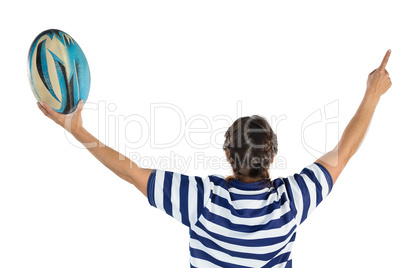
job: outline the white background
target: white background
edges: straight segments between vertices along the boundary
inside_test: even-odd
[[[272,116],[286,118],[273,127],[278,134],[280,166],[277,162],[270,173],[274,176],[287,176],[299,171],[316,159],[318,153],[312,153],[311,148],[324,152],[332,148],[356,110],[364,94],[368,74],[379,65],[387,49],[393,51],[387,67],[394,86],[382,97],[362,146],[341,175],[332,192],[300,228],[293,254],[294,267],[394,267],[400,263],[400,241],[402,237],[399,221],[401,180],[400,103],[401,98],[402,44],[399,27],[402,23],[398,1],[231,1],[116,1],[3,1],[0,7],[1,40],[0,45],[1,116],[0,221],[0,267],[188,267],[188,231],[184,226],[150,205],[135,187],[117,177],[83,149],[77,148],[64,130],[43,116],[36,106],[36,101],[28,84],[26,63],[29,46],[37,34],[46,29],[55,28],[69,33],[80,45],[87,57],[91,70],[91,91],[83,114],[84,126],[105,143],[127,155],[136,154],[149,159],[166,159],[172,153],[192,160],[190,167],[183,169],[173,162],[168,169],[192,175],[230,174],[229,167],[197,166],[194,156],[197,152],[211,157],[222,158],[223,133],[217,136],[216,145],[196,149],[191,142],[208,142],[212,132],[229,126],[213,120],[216,116],[227,116],[233,120],[240,116],[257,114],[265,116],[271,123]],[[188,131],[189,118],[202,114],[212,126],[211,132],[190,135],[191,141],[178,135],[181,130]],[[142,123],[151,124],[151,104],[166,103],[177,108],[161,110],[154,116],[155,132],[151,134],[136,118],[143,118]],[[323,121],[312,125],[303,125],[312,113],[323,111]],[[176,137],[179,141],[173,146],[158,148],[151,144],[151,138],[160,143],[167,143]],[[324,107],[328,104],[328,113],[335,116],[329,125],[325,120]],[[145,162],[146,167],[158,169],[162,166]],[[177,110],[185,114],[185,121],[180,121]],[[147,141],[134,149],[135,140]],[[205,127],[200,120],[192,126]]]

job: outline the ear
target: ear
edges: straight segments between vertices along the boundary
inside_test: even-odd
[[[228,159],[228,154],[226,150],[225,151],[226,159]]]
[[[273,164],[275,156],[273,158],[272,156],[271,164]]]

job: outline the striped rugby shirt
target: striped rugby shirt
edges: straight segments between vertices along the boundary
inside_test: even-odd
[[[333,184],[331,176],[324,166],[313,162],[298,174],[284,178],[277,178],[270,184],[265,181],[261,181],[250,183],[244,183],[238,180],[230,180],[228,186],[223,176],[211,175],[204,178],[196,176],[189,176],[174,172],[155,169],[150,175],[147,188],[148,200],[151,205],[164,211],[168,214],[189,227],[190,239],[190,267],[266,267],[285,268],[292,267],[292,248],[295,240],[297,228],[317,206],[331,191]]]

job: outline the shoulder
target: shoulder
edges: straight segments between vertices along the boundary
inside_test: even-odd
[[[228,185],[226,180],[225,177],[226,176],[215,174],[211,175],[208,175],[207,178],[210,182],[211,183],[211,187],[219,187],[227,190],[228,189]]]

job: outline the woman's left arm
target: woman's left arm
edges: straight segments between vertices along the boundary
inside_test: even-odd
[[[71,133],[78,141],[82,143],[89,152],[93,155],[104,165],[121,178],[131,183],[147,197],[147,186],[149,177],[153,169],[143,169],[138,166],[128,158],[102,143],[92,135],[83,127],[82,122],[81,114],[83,107],[83,102],[81,99],[76,110],[72,113],[67,115],[58,113],[51,108],[46,103],[38,104],[39,109],[48,117]]]

